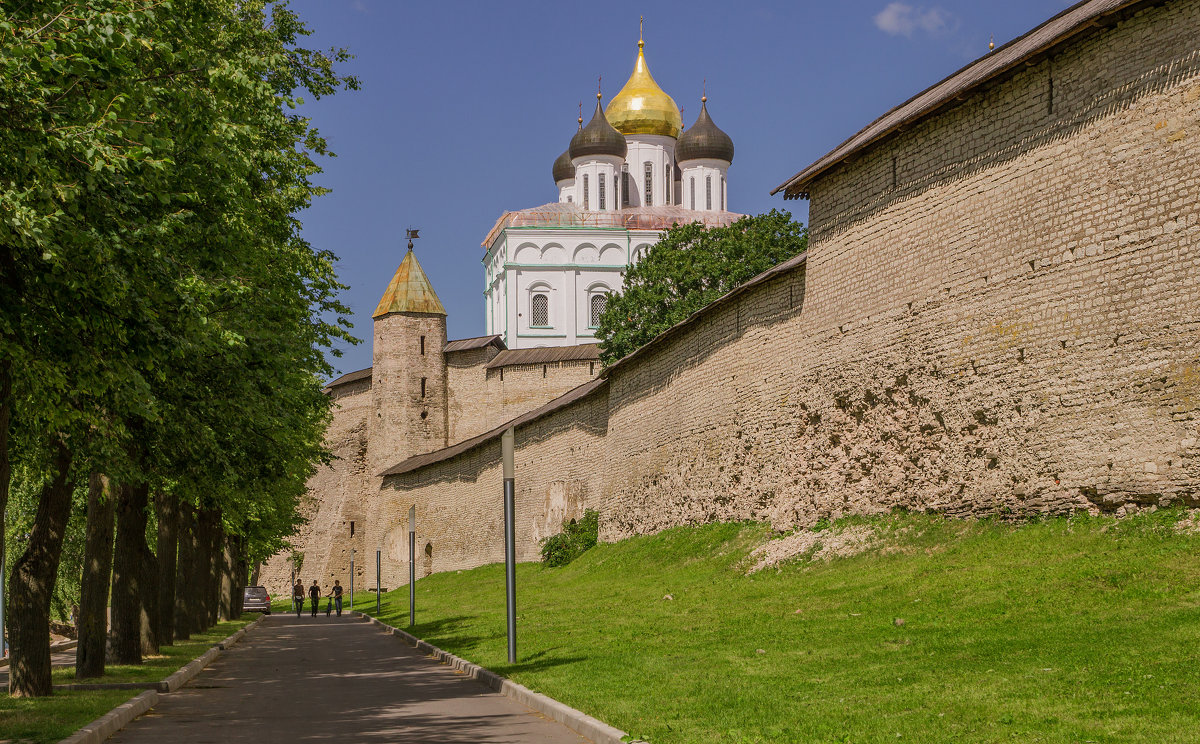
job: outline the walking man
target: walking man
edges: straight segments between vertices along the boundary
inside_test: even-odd
[[[342,597],[343,589],[340,584],[340,581],[335,580],[333,587],[330,594],[333,600],[337,616],[340,617],[342,609]]]
[[[317,580],[314,580],[309,589],[309,595],[311,602],[311,616],[316,618],[318,611],[319,600],[321,596],[321,592]]]
[[[304,602],[304,588],[301,580],[298,577],[293,587],[292,598],[295,611],[298,618],[300,617],[301,612]]]

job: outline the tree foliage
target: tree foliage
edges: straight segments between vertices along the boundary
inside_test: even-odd
[[[602,361],[609,365],[647,343],[664,331],[749,279],[803,252],[807,246],[807,230],[785,211],[773,210],[763,215],[743,217],[727,227],[707,228],[699,223],[674,226],[635,264],[627,270],[621,294],[610,297],[597,329]]]
[[[205,553],[189,571],[222,565],[208,560],[216,546],[261,554],[279,546],[294,529],[304,482],[320,459],[330,406],[320,387],[332,370],[325,357],[337,339],[352,341],[331,254],[305,243],[296,214],[324,191],[311,181],[320,171],[313,157],[332,154],[307,118],[293,112],[304,94],[319,97],[359,84],[334,68],[349,57],[343,50],[315,51],[300,46],[307,29],[285,3],[268,0],[15,0],[0,7],[0,387],[0,511],[6,507],[9,463],[17,463],[29,539],[14,562],[10,586],[14,640],[11,682],[14,695],[49,692],[48,655],[40,652],[71,506],[70,494],[99,472],[137,489],[167,490],[204,518]],[[128,531],[139,553],[149,551],[144,529]]]

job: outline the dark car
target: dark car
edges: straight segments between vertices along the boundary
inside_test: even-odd
[[[258,611],[262,612],[267,615],[271,614],[270,597],[265,587],[259,586],[250,586],[245,588],[244,595],[243,611],[249,612]]]

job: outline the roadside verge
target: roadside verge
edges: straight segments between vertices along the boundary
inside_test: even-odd
[[[369,621],[382,629],[386,633],[397,636],[407,644],[460,672],[468,678],[478,681],[493,690],[520,703],[590,739],[597,744],[622,744],[628,741],[628,734],[595,718],[545,695],[538,693],[482,667],[441,649],[400,629],[357,611],[352,611],[353,614]]]

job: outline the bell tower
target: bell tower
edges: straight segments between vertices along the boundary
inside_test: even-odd
[[[374,475],[411,456],[447,446],[447,382],[443,349],[446,343],[446,312],[415,256],[412,239],[417,238],[417,230],[408,230],[408,249],[373,314],[372,410],[369,431],[370,466]]]

